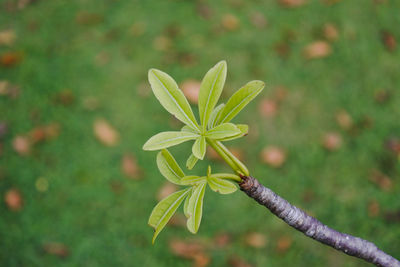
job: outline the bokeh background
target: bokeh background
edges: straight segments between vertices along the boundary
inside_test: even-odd
[[[255,177],[287,199],[336,229],[368,239],[395,257],[400,258],[400,91],[400,52],[397,42],[400,38],[400,2],[395,0],[307,0],[224,0],[220,1],[148,0],[0,0],[0,195],[0,266],[333,266],[368,266],[364,262],[337,252],[298,233],[240,192],[221,197],[207,188],[202,225],[196,236],[187,232],[181,210],[160,235],[155,245],[151,245],[152,229],[147,226],[148,215],[161,196],[178,189],[166,183],[156,168],[156,152],[145,152],[140,149],[149,137],[163,130],[179,129],[182,125],[165,112],[152,93],[147,82],[147,70],[152,67],[162,69],[174,77],[190,100],[195,100],[199,83],[207,70],[220,60],[227,59],[228,75],[222,101],[247,82],[254,79],[266,81],[266,90],[234,120],[250,124],[249,136],[226,144],[247,164]],[[207,160],[198,164],[192,173],[204,173],[209,163],[215,171],[230,170],[209,150]],[[190,152],[190,144],[171,149],[182,167]]]

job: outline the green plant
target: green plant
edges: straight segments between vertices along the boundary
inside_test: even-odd
[[[172,183],[189,187],[168,196],[159,202],[155,207],[149,218],[149,225],[155,229],[152,243],[180,205],[184,201],[184,212],[187,218],[187,227],[192,234],[197,232],[201,221],[203,200],[206,184],[214,191],[223,194],[227,194],[235,192],[237,188],[232,181],[241,182],[240,175],[248,176],[249,172],[245,165],[224,146],[222,142],[239,138],[247,134],[249,126],[242,124],[234,124],[230,122],[243,108],[264,89],[264,81],[251,81],[234,93],[227,103],[216,106],[224,86],[227,72],[226,61],[221,61],[208,71],[201,83],[198,104],[200,119],[199,125],[187,100],[175,81],[167,74],[159,70],[151,69],[148,75],[153,92],[163,107],[186,125],[179,131],[170,131],[160,133],[150,138],[143,146],[143,150],[163,150],[157,154],[157,165],[162,175]],[[192,149],[192,153],[188,159],[186,165],[188,169],[192,169],[197,161],[204,158],[207,144],[214,148],[217,152],[235,172],[235,174],[221,173],[212,174],[210,165],[206,176],[186,176],[170,153],[167,148],[190,140],[195,140]]]
[[[187,228],[193,233],[197,232],[201,222],[203,202],[206,184],[214,191],[224,194],[236,192],[235,182],[239,183],[240,189],[289,225],[308,236],[322,243],[330,246],[349,255],[357,257],[380,266],[400,266],[400,261],[380,250],[372,243],[363,239],[339,232],[327,226],[290,203],[252,177],[245,165],[230,152],[221,142],[242,137],[248,132],[248,125],[236,125],[230,122],[249,102],[261,92],[265,84],[259,80],[250,82],[233,94],[226,104],[221,104],[215,108],[224,86],[226,75],[226,61],[221,61],[208,71],[201,84],[198,103],[201,125],[198,124],[188,102],[176,83],[169,75],[161,71],[153,69],[149,70],[149,79],[153,92],[164,108],[177,118],[186,124],[180,131],[160,133],[152,137],[144,144],[143,149],[148,150],[162,150],[157,157],[157,165],[164,177],[176,184],[190,187],[173,193],[162,200],[154,207],[149,219],[149,225],[155,229],[152,243],[184,200],[184,213],[187,218]],[[166,148],[190,140],[195,140],[192,149],[192,153],[187,162],[188,169],[192,169],[198,159],[203,159],[206,151],[206,145],[209,144],[224,160],[236,174],[219,173],[213,174],[209,165],[206,176],[186,176]]]

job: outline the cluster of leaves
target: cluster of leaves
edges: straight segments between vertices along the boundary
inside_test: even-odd
[[[163,199],[156,205],[151,214],[148,222],[155,230],[153,238],[153,243],[158,235],[184,200],[184,213],[187,218],[187,227],[190,232],[195,233],[197,232],[201,222],[203,202],[206,184],[214,191],[223,194],[229,194],[235,192],[237,188],[234,183],[228,180],[236,180],[240,178],[236,175],[225,173],[219,173],[211,174],[211,167],[208,168],[207,176],[193,176],[195,175],[186,176],[172,155],[167,149],[164,149],[157,154],[157,166],[162,175],[170,182],[179,185],[190,186],[182,190],[175,192]]]
[[[187,226],[192,233],[196,233],[200,225],[205,188],[207,182],[212,190],[225,194],[233,193],[236,189],[235,185],[228,180],[241,181],[238,176],[230,174],[211,174],[211,167],[208,168],[207,176],[185,176],[173,157],[166,149],[167,148],[190,140],[194,140],[191,154],[185,164],[190,171],[199,160],[204,159],[207,144],[211,145],[236,172],[247,174],[247,168],[223,146],[220,142],[240,138],[248,133],[248,125],[229,123],[245,106],[261,92],[264,87],[264,81],[251,81],[234,93],[226,104],[217,104],[225,83],[227,71],[226,61],[221,61],[208,71],[203,79],[200,87],[198,103],[200,122],[199,125],[187,100],[174,79],[164,72],[156,69],[150,69],[148,76],[152,90],[156,97],[164,108],[186,125],[179,131],[172,131],[162,132],[150,138],[143,146],[143,150],[162,150],[157,157],[157,163],[161,173],[171,182],[180,185],[186,185],[190,187],[172,194],[160,201],[153,210],[149,220],[149,225],[155,229],[154,240],[175,212],[181,203],[185,200],[184,211],[188,219]]]

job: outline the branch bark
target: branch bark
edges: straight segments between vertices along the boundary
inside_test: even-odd
[[[400,267],[400,262],[396,259],[382,251],[378,249],[376,245],[366,240],[343,233],[337,231],[328,227],[313,217],[307,214],[302,210],[292,205],[287,201],[269,189],[260,184],[255,178],[248,176],[242,176],[242,182],[239,184],[242,191],[262,205],[268,208],[274,214],[291,226],[306,235],[322,243],[332,247],[349,255],[363,259],[378,266],[391,267]]]

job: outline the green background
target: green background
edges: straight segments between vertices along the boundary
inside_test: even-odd
[[[155,165],[156,152],[142,152],[141,147],[150,136],[165,130],[178,129],[147,87],[147,70],[153,67],[166,71],[179,82],[189,78],[200,80],[208,69],[223,58],[228,62],[228,74],[223,101],[243,84],[254,79],[264,80],[267,85],[263,93],[236,118],[234,122],[247,123],[259,134],[258,138],[247,137],[226,144],[242,150],[244,161],[253,175],[265,185],[335,229],[368,239],[395,257],[400,258],[400,220],[387,220],[386,213],[400,211],[399,160],[384,147],[388,138],[400,136],[400,49],[389,52],[382,42],[382,31],[390,32],[400,40],[400,1],[343,1],[311,1],[297,8],[285,8],[276,1],[255,1],[235,0],[213,1],[40,0],[19,9],[16,1],[0,0],[0,30],[13,29],[18,37],[12,46],[0,46],[0,53],[17,52],[22,55],[22,61],[11,67],[0,66],[0,79],[20,86],[20,95],[14,99],[0,95],[0,120],[7,123],[9,131],[2,141],[3,150],[0,160],[0,192],[3,196],[11,187],[20,190],[24,205],[20,211],[11,211],[3,201],[0,206],[0,266],[189,266],[193,263],[172,254],[168,244],[171,239],[198,240],[206,244],[206,252],[211,259],[210,266],[229,266],[229,258],[236,255],[254,266],[368,266],[364,262],[335,251],[308,238],[289,227],[241,192],[222,197],[207,189],[202,223],[198,234],[194,236],[183,227],[167,227],[160,235],[155,245],[151,245],[152,229],[147,226],[147,219],[156,201],[157,192],[164,182]],[[60,124],[60,136],[36,146],[30,156],[22,157],[13,150],[12,141],[15,136],[29,132],[32,128],[55,122]],[[331,44],[333,54],[321,59],[307,60],[303,52],[304,47],[316,40],[324,39],[322,30],[325,23],[333,23],[339,32],[339,38]],[[93,135],[93,123],[98,118],[106,118],[120,133],[120,142],[115,147],[105,147]],[[272,98],[278,85],[286,87],[287,95],[280,105],[276,116],[269,118],[260,116],[256,106],[265,97]],[[282,168],[274,169],[261,162],[259,154],[266,145],[275,145],[287,150],[287,160]],[[127,179],[120,169],[122,155],[128,152],[134,154],[143,173],[142,180]],[[343,144],[337,151],[328,152],[320,145],[323,134],[334,131],[342,134]],[[342,130],[334,118],[338,111],[344,109],[349,113],[359,129],[356,134]],[[268,241],[264,248],[251,248],[244,242],[247,232],[262,232]],[[43,245],[57,241],[68,247],[69,255],[63,258],[43,252]],[[393,187],[387,192],[369,180],[374,169],[389,176]],[[215,171],[228,170],[223,163],[207,161],[197,165],[193,173],[204,174],[208,163]],[[54,97],[67,90],[74,96],[74,103],[66,106],[54,104]],[[222,232],[230,234],[231,242],[223,248],[215,248],[211,245],[215,236]],[[190,144],[171,149],[182,167],[190,151]],[[220,23],[228,13],[238,19],[238,27],[230,32]],[[277,253],[276,244],[282,236],[292,239],[291,247],[285,252]],[[265,16],[268,25],[261,28],[255,27],[250,20],[257,11]],[[375,217],[368,216],[368,205],[372,200],[380,204],[380,214]],[[41,176],[49,182],[49,189],[44,192],[37,191],[35,184]],[[391,93],[389,99],[382,105],[373,98],[382,91]],[[84,107],[88,98],[96,99],[99,107],[92,111]],[[289,50],[282,56],[276,51],[281,44]],[[207,18],[198,14],[206,8],[210,13]]]

